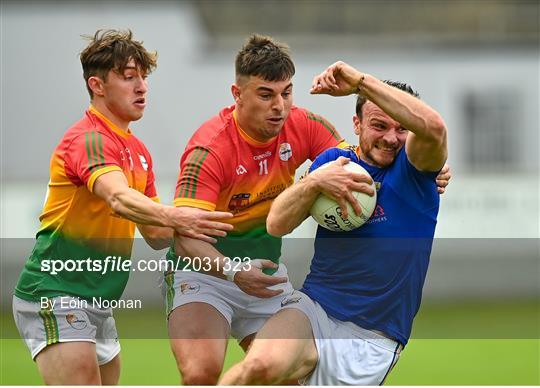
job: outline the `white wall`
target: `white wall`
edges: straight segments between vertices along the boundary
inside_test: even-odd
[[[1,6],[2,87],[1,118],[2,142],[2,171],[4,180],[37,179],[41,182],[47,181],[47,165],[52,150],[66,129],[81,116],[89,101],[82,77],[78,54],[86,44],[79,34],[91,34],[98,28],[132,28],[137,38],[143,40],[147,48],[157,50],[159,54],[158,69],[150,78],[149,106],[142,121],[133,124],[134,130],[148,146],[154,157],[159,181],[164,182],[176,179],[179,157],[191,133],[205,120],[232,101],[229,90],[233,80],[235,51],[244,43],[241,36],[234,50],[208,51],[208,38],[200,25],[196,14],[188,2],[159,1],[150,3],[136,2],[26,2],[4,1]],[[349,141],[356,142],[351,130],[354,101],[352,97],[338,99],[325,96],[309,96],[308,91],[312,77],[337,59],[345,60],[378,77],[406,81],[420,91],[424,99],[441,112],[449,128],[450,162],[456,173],[468,173],[462,153],[468,140],[460,100],[466,90],[517,90],[523,97],[523,109],[513,127],[507,129],[516,135],[521,163],[530,173],[538,174],[539,93],[539,51],[508,47],[453,49],[430,47],[412,50],[360,50],[337,41],[331,47],[322,47],[318,52],[292,47],[297,70],[294,80],[295,102],[327,117]]]

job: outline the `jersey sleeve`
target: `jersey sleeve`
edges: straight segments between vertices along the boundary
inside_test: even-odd
[[[426,211],[439,205],[439,195],[437,191],[435,179],[439,172],[423,172],[416,169],[409,161],[406,152],[405,147],[403,147],[396,157],[395,164],[395,168],[391,169],[392,179],[388,180],[396,193],[401,197],[414,204],[416,208],[422,211]]]
[[[325,151],[315,158],[309,169],[309,174],[315,170],[325,164],[333,161],[337,160],[340,156],[349,157],[348,151],[340,148],[330,148]]]
[[[105,173],[112,171],[122,171],[122,162],[120,152],[115,142],[105,135],[97,131],[90,131],[77,136],[66,149],[64,157],[66,174],[72,182],[78,185],[86,185],[88,189],[92,192],[94,184],[97,178]]]
[[[308,126],[308,130],[310,142],[309,157],[310,160],[315,160],[316,157],[324,151],[332,147],[336,147],[340,143],[344,141],[341,136],[331,123],[324,118],[311,112],[306,110],[305,112]]]
[[[191,150],[186,152],[182,157],[181,164],[181,169],[177,183],[174,202],[174,206],[189,206],[211,211],[215,210],[218,198],[222,185],[222,168],[220,163],[216,156],[208,149],[201,147],[196,147]]]

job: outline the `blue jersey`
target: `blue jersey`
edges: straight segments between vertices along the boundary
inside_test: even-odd
[[[380,168],[369,165],[358,158],[355,150],[332,148],[321,154],[311,166],[310,172],[342,155],[361,165],[370,173],[377,186],[377,206],[371,218],[361,227],[349,232],[333,232],[319,226],[310,271],[301,290],[319,303],[329,315],[343,321],[350,321],[366,329],[381,331],[405,345],[410,337],[413,319],[419,309],[422,291],[427,271],[439,206],[439,200],[435,180],[436,172],[420,172],[410,163],[403,146],[392,165],[386,168]]]

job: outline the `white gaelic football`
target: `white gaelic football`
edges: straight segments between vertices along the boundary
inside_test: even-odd
[[[350,203],[347,202],[348,214],[348,219],[342,218],[342,212],[340,207],[336,201],[321,193],[312,206],[310,210],[311,215],[319,225],[331,231],[340,232],[349,231],[357,228],[363,225],[371,216],[376,206],[377,197],[375,187],[374,181],[372,187],[375,192],[373,197],[363,193],[357,192],[352,193],[360,205],[362,212],[360,215],[356,215]],[[343,166],[346,170],[356,173],[361,173],[369,176],[369,173],[360,165],[351,161]],[[318,168],[327,168],[332,162],[328,162]]]

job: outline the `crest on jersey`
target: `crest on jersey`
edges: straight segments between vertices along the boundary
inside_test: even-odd
[[[144,156],[139,154],[139,158],[142,166],[145,171],[149,170],[148,169],[148,164]]]
[[[228,208],[229,210],[233,211],[240,210],[240,209],[248,206],[249,205],[249,201],[251,194],[249,193],[239,193],[241,194],[237,194],[233,195],[229,203]]]
[[[284,161],[288,161],[292,156],[292,149],[290,144],[288,143],[282,143],[281,145],[280,143],[279,154],[280,160]]]

